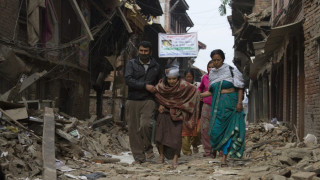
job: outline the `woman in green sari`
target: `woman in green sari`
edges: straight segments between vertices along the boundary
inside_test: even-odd
[[[218,49],[211,52],[211,57],[215,67],[209,72],[209,82],[210,86],[209,90],[201,94],[201,97],[205,97],[212,96],[212,102],[210,122],[209,132],[210,138],[210,143],[215,155],[217,151],[222,151],[223,154],[221,162],[221,166],[227,166],[227,155],[234,158],[240,158],[242,157],[245,145],[245,125],[243,107],[242,105],[244,82],[242,75],[238,70],[224,63],[225,56],[222,50]]]

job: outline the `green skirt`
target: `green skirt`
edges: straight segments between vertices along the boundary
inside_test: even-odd
[[[227,81],[221,81],[211,85],[209,90],[212,94],[212,106],[210,120],[210,127],[209,131],[210,139],[210,143],[213,150],[221,150],[228,151],[229,156],[235,158],[241,158],[243,154],[245,147],[245,120],[244,122],[245,114],[243,111],[239,112],[236,111],[236,107],[238,100],[238,92],[235,92],[223,94],[220,93],[222,89],[234,88],[233,84]]]

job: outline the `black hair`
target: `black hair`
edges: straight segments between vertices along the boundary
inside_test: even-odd
[[[219,56],[224,60],[225,60],[225,56],[224,52],[220,49],[216,49],[212,51],[210,55],[211,59],[215,54],[221,55]]]
[[[209,60],[208,65],[207,63],[207,67],[208,69],[209,65],[213,63],[213,60]]]
[[[168,79],[165,75],[164,77],[164,81],[162,82],[166,85],[164,86],[169,86]],[[180,75],[177,77],[179,82],[180,79]]]
[[[187,69],[184,73],[184,78],[189,72],[193,77],[194,78],[195,78],[195,74],[193,70],[191,69]]]
[[[148,41],[142,41],[138,44],[138,48],[141,46],[145,48],[149,48],[150,52],[152,49],[152,43]]]
[[[191,83],[194,83],[195,79],[195,74],[194,70],[190,69],[187,69],[184,73],[184,79],[189,72],[193,77],[193,82]]]

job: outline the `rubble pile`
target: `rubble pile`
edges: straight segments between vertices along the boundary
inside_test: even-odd
[[[274,125],[270,124],[260,124],[256,125],[249,125],[246,132],[246,149],[244,153],[244,158],[249,159],[253,157],[255,158],[269,156],[271,153],[271,151],[278,147],[281,147],[286,145],[286,143],[290,143],[298,141],[297,140],[296,135],[290,130],[285,126],[281,126],[275,127]]]
[[[115,161],[107,155],[116,154],[128,150],[127,140],[124,134],[126,132],[119,126],[106,123],[97,128],[93,129],[92,125],[94,121],[87,120],[83,121],[67,115],[63,113],[55,113],[54,117],[55,121],[55,150],[56,166],[58,170],[58,178],[63,172],[67,172],[76,169],[84,169],[98,159],[109,158],[111,163]],[[27,178],[38,178],[42,179],[43,171],[43,137],[42,139],[44,114],[43,110],[33,111],[30,110],[28,119],[19,120],[20,123],[31,131],[22,130],[13,124],[10,124],[5,116],[0,117],[0,160],[1,166],[8,179]],[[40,139],[36,137],[37,135]]]
[[[259,124],[261,125],[251,125],[248,129],[247,133],[246,146],[247,147],[244,155],[244,159],[234,162],[234,166],[242,165],[247,178],[248,179],[253,179],[257,178],[264,179],[298,179],[317,179],[320,175],[320,146],[314,142],[306,142],[306,139],[301,143],[296,134],[288,129],[287,127],[283,126],[274,127],[270,129],[265,125]]]

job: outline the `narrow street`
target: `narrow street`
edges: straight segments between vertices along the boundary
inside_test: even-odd
[[[300,179],[320,179],[316,176],[320,176],[320,150],[319,145],[301,143],[297,143],[295,134],[291,132],[284,126],[278,127],[267,132],[262,124],[257,126],[249,126],[247,138],[246,142],[247,146],[244,159],[228,159],[228,167],[220,167],[220,162],[221,156],[214,159],[207,157],[202,157],[203,150],[200,148],[200,153],[189,156],[181,155],[178,168],[174,170],[171,167],[171,161],[166,160],[164,164],[156,164],[158,155],[153,159],[146,162],[140,165],[131,165],[124,161],[130,161],[129,157],[123,159],[124,162],[105,164],[92,164],[85,168],[87,172],[103,172],[107,177],[104,179],[150,179],[154,180],[161,179],[215,179],[219,180],[238,179],[248,180],[259,179],[265,180]],[[83,173],[80,169],[79,171],[71,172],[72,174]],[[157,149],[153,151],[157,153]]]
[[[57,179],[91,179],[85,177],[85,175],[97,178],[102,175],[98,180],[111,179],[208,179],[226,180],[231,179],[241,179],[245,180],[254,179],[270,180],[295,179],[319,179],[320,173],[320,147],[312,138],[308,140],[307,144],[302,141],[297,143],[297,135],[284,126],[274,125],[270,124],[250,125],[247,128],[246,143],[246,148],[243,159],[228,159],[228,167],[220,167],[220,155],[215,159],[208,157],[202,157],[203,149],[200,145],[200,152],[189,156],[181,155],[177,169],[172,169],[170,160],[166,160],[164,164],[157,164],[158,152],[155,147],[154,150],[156,157],[140,165],[132,165],[133,158],[129,150],[128,142],[128,137],[125,129],[120,126],[107,124],[95,129],[87,122],[59,116],[61,122],[73,121],[72,127],[67,125],[72,131],[77,130],[74,136],[68,136],[58,133],[56,148],[56,157]],[[9,171],[5,171],[8,180],[13,179],[18,179],[25,180],[27,176],[30,179],[41,179],[41,148],[34,137],[27,133],[19,133],[9,126],[1,126],[2,133],[0,138],[2,150],[1,159],[1,166]],[[36,127],[38,123],[34,122],[29,128]],[[61,130],[66,128],[66,126],[61,126]],[[35,133],[38,133],[35,128]]]

